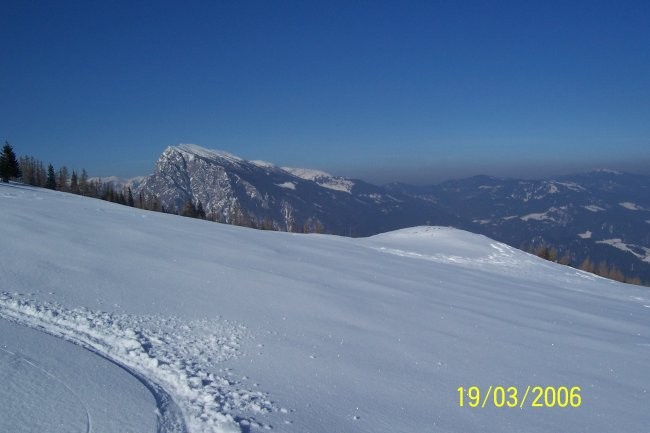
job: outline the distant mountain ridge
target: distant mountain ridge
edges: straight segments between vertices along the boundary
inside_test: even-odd
[[[287,231],[316,230],[320,227],[329,232],[357,236],[363,236],[390,230],[399,227],[416,225],[432,217],[444,225],[457,224],[457,218],[446,212],[422,205],[421,201],[399,192],[389,192],[384,189],[359,180],[333,176],[322,171],[292,168],[282,168],[263,161],[248,161],[226,152],[206,149],[196,145],[183,144],[166,148],[158,160],[153,174],[145,178],[136,192],[157,197],[168,211],[180,212],[186,202],[201,203],[209,219],[232,223],[239,219],[253,219],[278,229]]]
[[[619,268],[628,275],[637,275],[650,282],[650,177],[601,169],[547,180],[502,179],[486,176],[477,176],[465,179],[448,181],[434,186],[418,187],[400,184],[388,185],[389,189],[426,200],[436,200],[446,210],[462,217],[464,229],[483,234],[514,246],[532,249],[543,244],[555,247],[560,253],[567,252],[572,264],[577,265],[588,257],[596,267],[602,260]]]
[[[168,147],[157,161],[154,173],[135,184],[134,192],[156,197],[167,211],[180,213],[186,202],[201,203],[209,219],[247,225],[253,220],[267,228],[288,231],[318,231],[351,236],[364,236],[415,225],[435,225],[452,226],[483,234],[514,246],[532,249],[543,244],[555,247],[576,266],[587,257],[596,265],[602,261],[615,265],[628,275],[636,275],[650,282],[650,177],[602,169],[553,179],[529,180],[478,176],[427,186],[415,186],[397,183],[381,186],[312,169],[280,167],[266,161],[248,161],[224,151],[210,150],[194,145],[182,144]]]

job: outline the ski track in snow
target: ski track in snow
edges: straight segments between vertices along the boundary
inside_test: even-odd
[[[124,315],[85,309],[67,309],[55,303],[39,303],[22,294],[2,292],[0,296],[0,318],[47,333],[78,345],[114,363],[138,379],[154,396],[158,410],[158,433],[211,433],[236,432],[253,427],[269,429],[273,426],[257,423],[254,418],[233,415],[233,413],[265,413],[279,410],[262,392],[243,389],[240,382],[210,372],[217,364],[239,355],[239,341],[249,336],[245,327],[222,320],[200,320],[186,321],[172,317]],[[24,360],[57,381],[57,378],[34,363]],[[92,431],[91,418],[86,407],[88,419],[88,432]],[[217,370],[230,376],[228,368]],[[70,392],[74,393],[67,385],[63,384]]]

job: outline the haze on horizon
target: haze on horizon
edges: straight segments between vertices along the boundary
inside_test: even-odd
[[[150,173],[164,147],[182,142],[226,150],[247,159],[260,159],[286,166],[315,168],[376,183],[400,181],[419,185],[479,174],[524,178],[554,176],[603,167],[650,175],[650,3],[645,1],[525,2],[373,2],[312,4],[303,2],[198,2],[187,5],[169,1],[150,3],[83,1],[53,3],[7,0],[0,6],[0,54],[6,63],[0,82],[0,139],[9,141],[20,155],[32,155],[48,163],[86,170],[92,175],[128,177]]]
[[[565,164],[560,157],[545,164],[533,161],[510,163],[506,161],[501,165],[483,165],[468,160],[462,163],[452,164],[447,161],[439,161],[435,164],[421,165],[399,165],[399,162],[390,161],[383,165],[367,166],[342,165],[331,168],[320,166],[291,166],[294,168],[301,168],[321,170],[336,176],[358,179],[378,185],[396,182],[414,185],[431,185],[450,180],[482,175],[504,178],[537,179],[558,177],[596,170],[613,170],[626,173],[650,175],[650,160],[622,161],[610,160],[595,164],[589,162],[573,164]],[[149,175],[154,171],[156,162],[152,159],[151,168],[143,172],[121,174],[117,171],[101,175],[92,175],[99,178],[114,177],[125,179]],[[249,161],[260,160],[253,157],[245,157],[230,150],[224,149],[211,149],[229,153]],[[279,167],[287,167],[291,165],[278,161],[264,161]]]

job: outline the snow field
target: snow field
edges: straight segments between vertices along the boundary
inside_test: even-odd
[[[620,284],[542,260],[482,236],[448,228],[416,227],[363,239],[257,231],[133,209],[87,198],[15,185],[0,185],[0,240],[10,252],[0,259],[0,292],[5,292],[0,308],[5,317],[28,326],[29,334],[19,333],[18,326],[0,319],[0,326],[13,325],[0,339],[13,339],[7,350],[20,354],[16,341],[36,341],[35,328],[75,342],[119,363],[147,384],[160,402],[168,397],[168,429],[238,430],[254,433],[270,428],[287,433],[379,432],[463,432],[546,433],[551,431],[647,433],[650,381],[650,296],[647,288]],[[584,401],[580,408],[471,409],[458,407],[458,386],[581,386]],[[45,366],[54,355],[51,349],[30,357]],[[116,424],[101,431],[124,433]],[[1,401],[0,418],[11,416]],[[79,418],[72,413],[69,421],[76,426]],[[119,418],[117,408],[108,411]]]

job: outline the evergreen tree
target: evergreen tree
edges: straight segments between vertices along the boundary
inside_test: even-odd
[[[70,191],[75,194],[79,194],[80,190],[78,182],[78,177],[76,173],[73,169],[70,181]]]
[[[56,179],[54,169],[51,163],[50,165],[49,163],[47,171],[47,176],[45,184],[45,187],[52,190],[56,189]]]
[[[15,154],[11,145],[7,142],[5,142],[0,155],[0,179],[4,182],[8,182],[10,178],[18,178],[21,174],[18,162]]]

